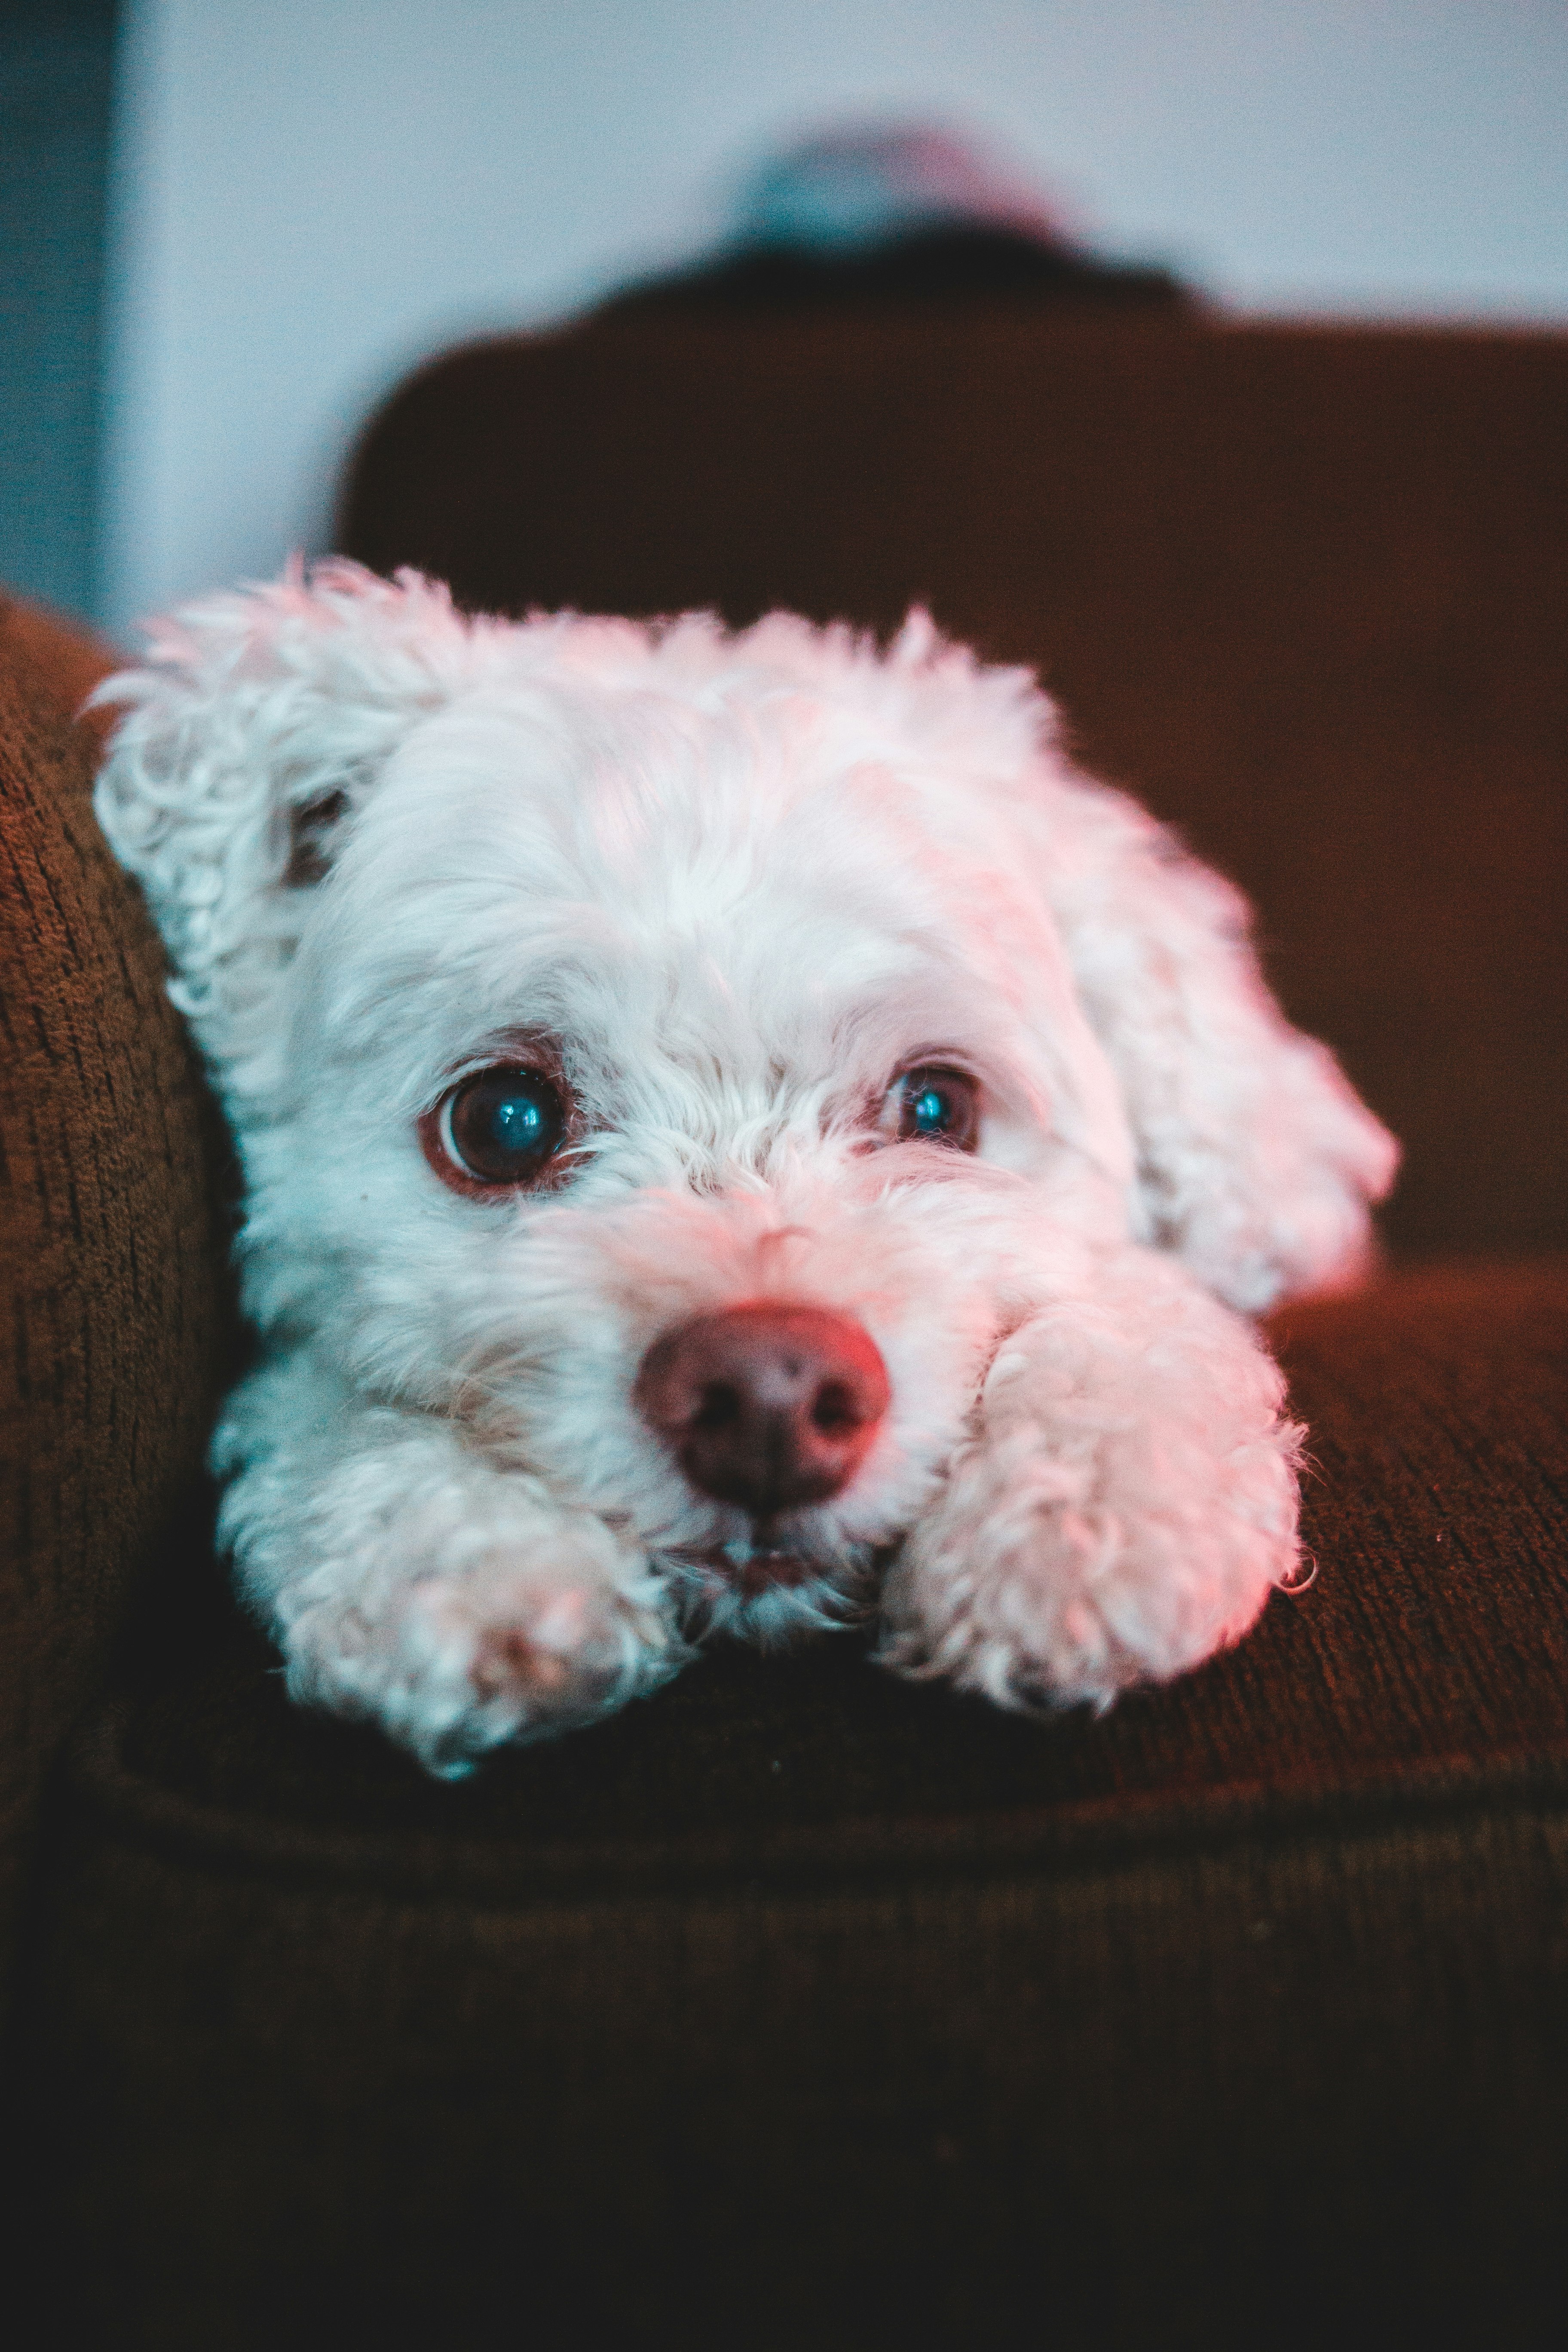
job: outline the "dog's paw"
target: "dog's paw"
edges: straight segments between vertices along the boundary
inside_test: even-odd
[[[1064,1312],[1023,1328],[993,1364],[979,1402],[977,1436],[955,1456],[944,1495],[908,1539],[885,1589],[882,1661],[908,1675],[947,1677],[1006,1706],[1105,1705],[1133,1683],[1171,1679],[1240,1637],[1297,1564],[1295,1469],[1300,1433],[1280,1417],[1281,1380],[1249,1328],[1212,1301],[1168,1289],[1126,1314]]]
[[[321,1599],[293,1620],[286,1638],[289,1695],[343,1715],[373,1718],[438,1778],[460,1778],[497,1745],[545,1737],[584,1725],[657,1686],[676,1672],[688,1654],[672,1629],[658,1581],[614,1559],[615,1539],[601,1528],[570,1540],[558,1538],[546,1559],[537,1544],[492,1543],[477,1556],[471,1540],[459,1570],[425,1572],[388,1595],[373,1616],[360,1599],[347,1606]]]

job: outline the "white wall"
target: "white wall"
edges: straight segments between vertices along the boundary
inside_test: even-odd
[[[686,254],[720,226],[728,176],[767,143],[843,117],[939,117],[999,138],[1110,251],[1174,260],[1234,306],[1271,312],[1568,318],[1568,8],[1556,0],[127,0],[117,110],[101,616],[110,628],[216,582],[273,571],[291,545],[321,545],[331,478],[356,420],[411,361],[465,333],[556,316],[636,269]]]

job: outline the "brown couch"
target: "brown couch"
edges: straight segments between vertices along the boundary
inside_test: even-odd
[[[1564,1112],[1568,761],[1564,494],[1568,343],[1547,337],[1237,329],[1187,317],[1079,321],[1005,306],[826,323],[634,319],[453,354],[405,385],[367,432],[343,497],[342,543],[377,567],[418,562],[482,605],[797,607],[887,627],[914,596],[992,655],[1041,667],[1092,766],[1132,784],[1255,894],[1277,985],[1408,1143],[1385,1276],[1364,1296],[1292,1307],[1277,1330],[1313,1442],[1306,1528],[1321,1573],[1234,1654],[1101,1719],[1020,1720],[875,1674],[853,1633],[775,1658],[723,1649],[609,1726],[439,1787],[372,1734],[294,1712],[210,1559],[194,1465],[235,1344],[221,1272],[227,1196],[222,1146],[160,982],[151,929],[90,825],[90,741],[68,716],[98,656],[13,608],[1,617],[6,1290],[4,1830],[18,1935],[8,2074],[15,2279],[47,2299],[40,2342],[144,2347],[679,2341],[725,2346],[1556,2344],[1568,2274],[1568,1301]]]

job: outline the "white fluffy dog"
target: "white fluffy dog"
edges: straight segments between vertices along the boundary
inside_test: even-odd
[[[1241,899],[1126,798],[1073,773],[1029,676],[980,666],[916,614],[889,649],[783,614],[731,635],[711,618],[469,620],[416,574],[390,583],[340,562],[186,609],[100,698],[125,706],[96,802],[111,845],[145,889],[244,1160],[243,1296],[265,1354],[222,1415],[213,1458],[228,1483],[221,1533],[303,1699],[377,1720],[436,1772],[456,1776],[491,1746],[577,1725],[659,1685],[714,1626],[765,1640],[843,1620],[879,1589],[884,1661],[1013,1704],[1107,1703],[1128,1684],[1175,1675],[1240,1636],[1296,1566],[1296,1429],[1249,1317],[1285,1295],[1352,1275],[1396,1153],[1322,1048],[1288,1027],[1259,977]]]

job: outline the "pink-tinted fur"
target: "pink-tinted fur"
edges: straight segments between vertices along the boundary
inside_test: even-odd
[[[97,799],[107,835],[146,892],[246,1168],[243,1293],[265,1350],[216,1433],[225,1540],[303,1699],[375,1719],[438,1773],[458,1774],[490,1746],[580,1724],[659,1684],[689,1658],[699,1628],[772,1641],[879,1606],[884,1662],[1018,1705],[1091,1701],[1183,1671],[1243,1633],[1296,1565],[1296,1430],[1251,1318],[1286,1295],[1352,1277],[1396,1153],[1323,1049],[1288,1026],[1258,974],[1242,900],[1125,797],[1075,773],[1029,676],[980,666],[916,614],[889,649],[781,614],[734,635],[703,614],[654,625],[571,616],[470,621],[433,583],[332,564],[188,608],[155,634],[148,661],[102,689],[122,710]],[[746,1513],[693,1489],[635,1405],[637,1371],[655,1339],[690,1316],[770,1297],[826,1307],[864,1326],[887,1364],[892,1402],[851,1483],[770,1532],[808,1572],[772,1588],[726,1575],[753,1541]],[[578,1108],[565,1181],[491,1200],[443,1186],[419,1133],[453,1079],[503,1056],[519,1036],[549,1040]],[[900,1139],[882,1113],[899,1074],[921,1061],[962,1067],[980,1088],[979,1150]],[[307,812],[313,880],[289,863]]]

